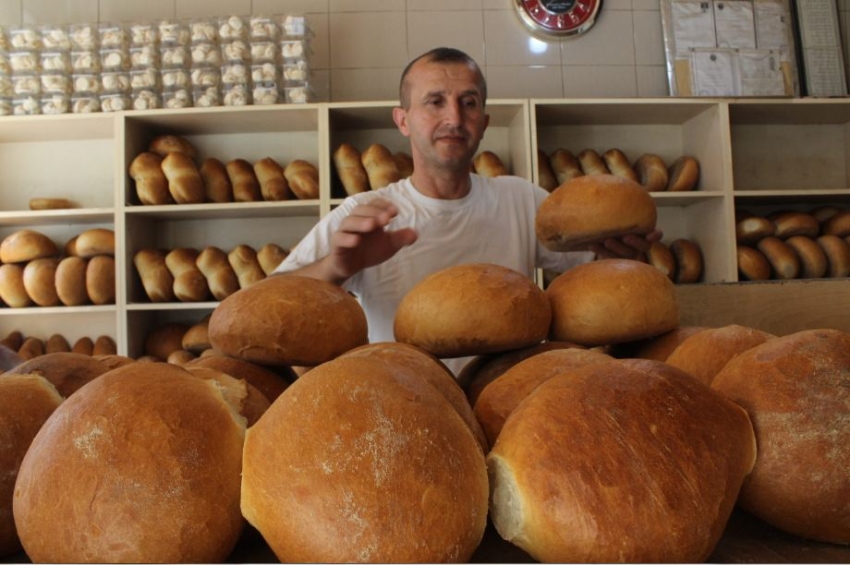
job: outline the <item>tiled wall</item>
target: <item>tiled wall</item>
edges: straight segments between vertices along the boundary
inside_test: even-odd
[[[485,70],[492,98],[667,96],[668,91],[659,5],[659,0],[605,0],[595,28],[582,37],[542,42],[529,36],[514,13],[511,0],[64,0],[0,0],[0,24],[93,22],[187,18],[237,14],[305,14],[315,33],[311,63],[314,70],[313,84],[319,101],[396,100],[399,74],[409,59],[437,45],[459,47],[474,57]],[[838,0],[843,32],[850,27],[850,0]],[[845,41],[845,59],[850,63],[850,52]]]

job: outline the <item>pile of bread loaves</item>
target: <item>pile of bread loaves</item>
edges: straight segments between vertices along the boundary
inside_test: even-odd
[[[395,343],[367,343],[366,317],[357,300],[338,286],[297,275],[268,277],[223,299],[205,326],[212,353],[179,365],[112,358],[112,369],[84,368],[68,353],[48,371],[42,365],[0,375],[0,434],[12,434],[0,451],[0,551],[14,551],[18,541],[32,561],[223,561],[234,548],[247,521],[256,528],[279,560],[286,562],[460,562],[472,559],[489,520],[501,536],[539,561],[704,561],[711,555],[736,504],[791,534],[827,542],[850,544],[848,493],[850,461],[850,334],[821,328],[780,336],[744,326],[680,327],[676,289],[668,276],[645,262],[608,258],[579,266],[562,274],[544,290],[524,275],[495,264],[459,264],[425,278],[404,297],[394,320]],[[576,229],[575,238],[548,231],[547,244],[564,248],[583,244],[594,235],[647,230],[646,226],[603,226],[613,215],[601,215],[599,224]],[[440,358],[471,356],[475,358],[455,379]],[[312,366],[295,380],[292,366]]]
[[[15,230],[0,241],[0,298],[5,305],[14,308],[33,306],[70,306],[115,304],[115,240],[113,230],[104,228],[90,228],[71,238],[63,247],[59,247],[50,237],[38,231],[30,229]]]
[[[205,158],[198,167],[198,150],[185,137],[174,135],[161,135],[152,139],[147,150],[138,154],[130,164],[129,173],[135,184],[135,196],[140,204],[151,205],[278,201],[297,199],[316,199],[319,195],[319,176],[316,166],[302,158],[293,160],[284,167],[268,156],[252,164],[245,159],[237,158],[225,163],[214,157]]]
[[[850,211],[838,206],[824,205],[807,212],[792,210],[782,210],[763,215],[741,210],[736,215],[736,232],[738,269],[742,280],[753,280],[837,277],[850,277]]]

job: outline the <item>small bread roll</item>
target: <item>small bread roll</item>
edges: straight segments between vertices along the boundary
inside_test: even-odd
[[[828,267],[827,276],[835,278],[841,278],[850,276],[850,245],[842,239],[834,235],[821,235],[816,241],[826,254],[828,262]]]
[[[231,266],[235,272],[239,281],[240,288],[243,289],[265,278],[265,274],[258,261],[256,251],[248,245],[240,244],[233,248],[228,255],[228,259]]]
[[[756,281],[761,281],[770,279],[771,273],[771,266],[768,260],[759,250],[749,246],[743,245],[738,245],[737,250],[737,264],[739,274],[743,280]]]
[[[829,205],[823,205],[812,209],[809,213],[817,219],[820,224],[824,224],[826,222],[836,214],[845,210],[839,206]]]
[[[206,201],[216,203],[223,203],[232,202],[234,198],[232,185],[224,163],[217,159],[213,158],[206,158],[201,166],[200,171],[203,182],[205,191]]]
[[[44,342],[38,338],[32,336],[25,338],[18,352],[19,357],[24,360],[29,360],[44,354]]]
[[[694,190],[699,179],[700,170],[698,161],[693,157],[685,155],[678,158],[668,169],[668,175],[669,179],[666,189],[669,192],[673,192],[690,191]]]
[[[147,335],[144,342],[144,354],[163,361],[167,359],[169,355],[175,351],[182,349],[182,338],[190,326],[187,324],[179,322],[167,322],[153,328]]]
[[[555,173],[548,156],[542,149],[538,149],[537,152],[538,178],[538,185],[548,192],[552,192],[560,184]]]
[[[117,347],[115,341],[110,336],[102,335],[97,337],[94,343],[92,351],[92,356],[103,355],[117,355]]]
[[[396,152],[393,156],[395,162],[401,178],[408,178],[413,174],[414,168],[413,158],[408,154],[404,152]]]
[[[193,160],[197,157],[197,150],[186,138],[174,135],[162,135],[156,137],[150,142],[148,150],[153,153],[165,158],[168,154],[176,152],[184,154]]]
[[[209,341],[209,334],[208,332],[210,315],[207,315],[200,321],[187,329],[183,336],[181,341],[183,349],[199,356],[201,352],[212,347]]]
[[[844,238],[850,235],[850,210],[838,212],[823,224],[822,235],[833,235]]]
[[[369,146],[361,155],[361,162],[368,176],[370,186],[373,190],[389,185],[401,179],[401,176],[396,165],[391,152],[384,146],[376,143]]]
[[[239,281],[228,260],[227,254],[219,248],[214,246],[206,246],[195,259],[195,264],[206,279],[211,293],[216,300],[222,300],[239,289]]]
[[[71,346],[65,337],[59,334],[54,334],[50,336],[45,344],[45,353],[67,352],[71,352]]]
[[[284,175],[289,183],[290,188],[297,198],[302,200],[317,199],[319,196],[319,176],[318,171],[315,166],[304,160],[296,159],[287,165],[284,171]]]
[[[668,277],[672,281],[676,281],[677,269],[676,260],[668,247],[664,244],[660,242],[653,242],[650,247],[647,253],[647,262],[658,269]]]
[[[235,202],[257,202],[262,200],[262,194],[259,182],[253,167],[247,160],[239,158],[230,161],[225,165],[232,188]]]
[[[75,243],[75,254],[80,257],[89,258],[98,255],[115,255],[115,235],[113,230],[102,228],[93,228],[84,231],[79,234]]]
[[[791,237],[784,241],[797,253],[801,266],[799,278],[820,278],[824,276],[828,269],[828,260],[824,251],[813,238],[805,236],[800,235]]]
[[[24,340],[23,334],[18,330],[13,330],[4,338],[0,340],[0,344],[16,352],[21,346]]]
[[[162,157],[151,152],[143,152],[136,156],[130,165],[129,174],[135,183],[136,194],[141,204],[146,205],[160,205],[173,204],[174,200],[169,190],[167,177],[162,169]]]
[[[50,257],[58,255],[58,248],[50,238],[40,232],[29,229],[22,229],[14,232],[4,238],[0,244],[0,263],[22,263],[44,257]]]
[[[638,181],[648,192],[654,192],[665,191],[668,185],[669,177],[668,169],[662,158],[655,154],[647,153],[638,158],[634,164],[634,169],[638,176]]]
[[[758,216],[751,216],[740,219],[736,224],[736,240],[738,244],[750,246],[755,244],[764,237],[774,236],[776,229],[775,224],[770,220],[766,218]]]
[[[32,304],[32,300],[26,290],[23,280],[24,266],[17,264],[8,263],[0,265],[0,296],[5,304],[12,308],[19,308],[28,306]]]
[[[504,176],[509,174],[507,169],[498,155],[491,151],[482,151],[473,159],[473,165],[476,173],[482,176],[491,178],[499,176]]]
[[[134,256],[134,265],[140,277],[144,290],[151,302],[169,302],[174,301],[175,297],[173,289],[174,279],[165,262],[166,252],[158,249],[146,248],[138,251]]]
[[[570,151],[560,148],[553,152],[550,158],[550,163],[558,181],[559,186],[575,178],[584,175],[579,161]]]
[[[675,259],[677,265],[676,270],[675,282],[685,284],[698,282],[701,278],[703,273],[703,258],[700,246],[694,241],[687,239],[676,239],[670,245],[670,249]]]
[[[179,204],[192,204],[203,203],[205,198],[205,190],[203,180],[193,160],[185,153],[169,153],[161,162],[162,170],[168,182],[168,190],[175,202]]]
[[[170,251],[165,257],[165,263],[174,279],[173,287],[174,295],[181,302],[198,302],[207,300],[210,295],[210,289],[206,278],[196,265],[196,260],[199,254],[197,250],[190,248],[177,248]]]
[[[772,270],[773,278],[784,280],[792,279],[796,278],[800,270],[800,262],[797,255],[791,247],[782,240],[774,236],[770,236],[762,239],[756,245],[758,250],[762,252],[770,264]]]
[[[78,236],[73,236],[66,242],[63,248],[63,254],[68,257],[74,256],[78,256],[76,248],[76,244]]]
[[[59,305],[60,301],[56,291],[55,278],[56,270],[59,260],[55,258],[40,258],[28,262],[24,268],[23,275],[23,283],[27,293],[36,305],[46,307]]]
[[[254,163],[254,172],[259,183],[261,196],[264,201],[282,201],[290,199],[292,195],[287,182],[283,174],[283,167],[270,157],[266,157]]]
[[[179,365],[183,365],[197,358],[197,356],[190,352],[185,350],[177,350],[169,354],[166,360],[167,363],[172,364]]]
[[[585,149],[578,154],[577,158],[585,175],[591,175],[610,174],[610,172],[602,159],[597,152],[592,149]]]
[[[75,208],[75,204],[68,199],[60,198],[32,198],[29,202],[29,210],[42,210],[65,209]]]
[[[113,257],[105,255],[99,255],[89,259],[86,271],[86,289],[90,301],[96,305],[114,304],[116,297],[116,284],[115,261]]]
[[[94,345],[93,341],[90,337],[84,336],[74,342],[71,352],[74,353],[91,356],[93,351]]]
[[[800,235],[812,238],[819,236],[820,224],[810,213],[788,211],[769,215],[769,218],[775,224],[775,229],[774,236],[784,240],[790,237]]]
[[[637,174],[622,151],[616,148],[611,148],[602,155],[604,162],[610,173],[637,182],[638,178]]]
[[[370,190],[369,178],[361,160],[361,154],[354,146],[348,143],[343,143],[333,152],[332,159],[337,175],[347,195],[352,195]]]
[[[267,243],[257,251],[257,259],[263,271],[267,276],[271,274],[289,254],[289,251],[274,243]]]

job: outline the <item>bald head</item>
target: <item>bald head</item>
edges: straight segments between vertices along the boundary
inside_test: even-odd
[[[462,64],[466,65],[475,72],[478,86],[482,97],[482,101],[486,103],[487,93],[486,81],[477,63],[467,54],[457,49],[445,47],[440,47],[427,52],[419,56],[410,62],[403,71],[400,82],[399,95],[401,108],[409,109],[410,105],[410,91],[411,87],[408,78],[410,71],[417,63],[422,62],[441,64]]]

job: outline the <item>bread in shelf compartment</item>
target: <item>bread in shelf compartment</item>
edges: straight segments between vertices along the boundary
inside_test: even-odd
[[[205,157],[184,137],[173,135],[163,135],[155,138],[147,149],[137,154],[130,164],[128,173],[134,184],[135,203],[145,205],[192,204],[275,201],[315,199],[319,197],[319,174],[316,166],[304,159],[294,159],[285,165],[268,156],[253,163],[238,157],[223,161],[214,157]]]
[[[5,305],[14,308],[33,306],[49,307],[58,306],[106,305],[115,303],[115,288],[114,231],[104,228],[92,228],[83,231],[61,248],[47,236],[35,230],[27,229],[18,230],[5,237],[0,244],[0,298]]]
[[[45,338],[32,335],[25,335],[21,330],[13,330],[4,338],[0,341],[0,345],[16,353],[21,362],[47,354],[54,353],[69,352],[92,356],[117,355],[117,346],[113,338],[107,335],[97,336],[94,340],[87,336],[79,337],[72,345],[63,334],[53,334]],[[6,370],[12,368],[7,366]]]

